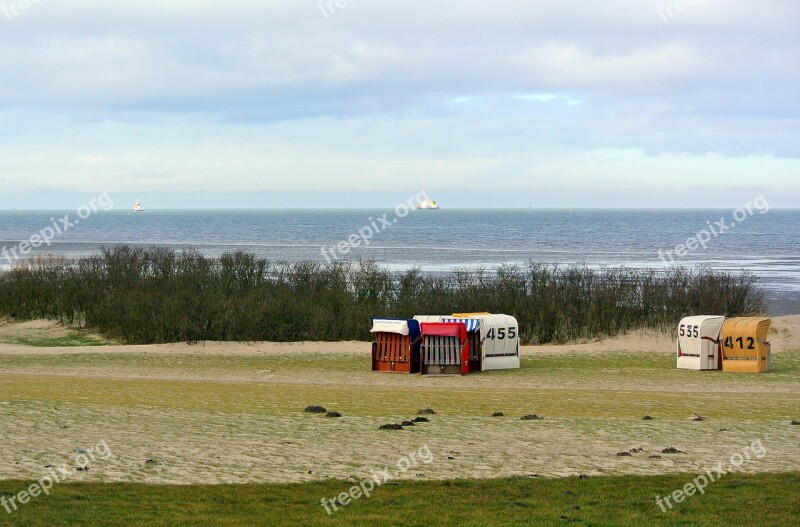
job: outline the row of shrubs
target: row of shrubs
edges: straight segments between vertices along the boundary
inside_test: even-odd
[[[520,336],[526,343],[548,343],[610,336],[640,328],[670,328],[684,315],[709,313],[733,316],[762,312],[765,304],[752,274],[678,268],[662,271],[615,268],[596,270],[580,265],[562,267],[532,263],[526,266],[504,266],[490,270],[460,270],[438,275],[412,270],[395,274],[370,261],[319,264],[313,262],[275,263],[244,252],[233,252],[214,259],[193,251],[178,252],[160,247],[142,248],[118,246],[75,261],[44,259],[0,275],[0,315],[20,319],[47,318],[92,329],[121,342],[138,344],[212,340],[233,341],[332,341],[369,339],[370,317],[409,317],[413,315],[479,311],[513,314],[520,320]]]

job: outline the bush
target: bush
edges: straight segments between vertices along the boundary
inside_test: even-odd
[[[50,257],[0,275],[0,315],[21,319],[48,318],[93,329],[112,339],[139,344],[213,340],[236,341],[368,340],[371,316],[410,317],[414,315],[480,311],[512,314],[520,320],[520,337],[527,343],[546,343],[606,337],[641,328],[671,329],[682,316],[705,313],[733,316],[761,313],[765,307],[753,274],[721,272],[703,268],[675,268],[665,271],[618,268],[594,270],[580,264],[566,267],[538,264],[469,271],[460,269],[444,275],[426,274],[417,269],[394,274],[371,262],[338,262],[326,265],[311,262],[275,263],[244,252],[227,253],[218,258],[208,258],[194,251],[177,252],[160,247],[138,248],[119,246],[73,262]]]

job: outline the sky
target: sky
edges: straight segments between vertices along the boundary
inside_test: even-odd
[[[71,209],[106,191],[120,208],[141,200],[146,208],[335,208],[392,206],[423,190],[444,207],[736,208],[763,194],[773,207],[800,208],[800,3],[795,0],[577,0],[573,1],[381,0],[0,0],[0,209]]]

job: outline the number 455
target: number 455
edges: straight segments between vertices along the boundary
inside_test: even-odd
[[[495,333],[495,328],[490,328],[486,336],[486,339],[491,340],[497,339],[498,340],[511,339],[515,339],[517,335],[515,326],[508,328],[497,328],[497,331]]]

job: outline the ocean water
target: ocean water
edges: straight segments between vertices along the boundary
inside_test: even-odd
[[[417,211],[374,210],[263,210],[149,211],[142,213],[115,210],[95,213],[81,220],[74,211],[0,211],[0,269],[8,269],[20,252],[19,243],[42,231],[49,237],[53,221],[63,230],[63,216],[69,213],[67,229],[30,253],[54,253],[75,257],[96,253],[99,247],[120,244],[169,246],[176,249],[193,248],[211,256],[240,248],[270,259],[286,261],[315,260],[373,259],[395,271],[417,266],[426,271],[443,272],[458,268],[495,267],[506,262],[522,264],[532,261],[564,264],[581,263],[596,267],[615,266],[662,268],[668,265],[706,265],[716,269],[735,270],[747,269],[755,273],[769,298],[772,314],[800,313],[800,210],[741,211],[735,218],[732,210],[459,210]],[[677,257],[674,248],[692,238],[699,245]]]

